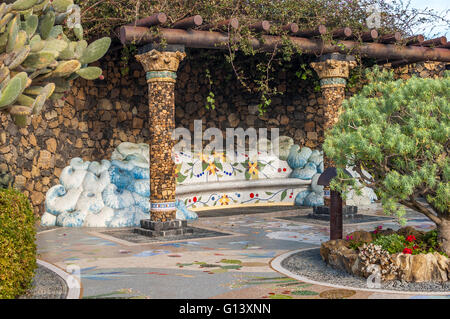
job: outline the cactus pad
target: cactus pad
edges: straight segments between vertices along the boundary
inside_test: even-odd
[[[6,46],[6,52],[9,53],[13,51],[20,28],[20,17],[21,16],[17,15],[9,22],[8,27],[8,42]]]
[[[64,77],[69,75],[74,72],[78,71],[81,67],[81,63],[77,60],[71,60],[67,61],[64,61],[59,63],[59,64],[56,68],[52,73],[53,78],[54,77]]]
[[[19,95],[19,96],[15,102],[20,104],[21,105],[32,107],[36,100],[26,95],[23,94]]]
[[[98,67],[88,67],[80,69],[76,72],[79,76],[87,80],[94,80],[98,78],[99,78],[102,73],[102,69]]]
[[[50,40],[45,41],[44,50],[47,51],[54,51],[61,52],[65,50],[67,48],[68,44],[67,42],[63,40],[52,39]]]
[[[98,60],[107,52],[111,43],[111,39],[107,37],[106,37],[99,39],[88,45],[88,46],[84,52],[79,61],[83,64],[88,64]]]
[[[36,53],[31,53],[24,62],[23,66],[28,68],[41,69],[46,67],[54,61],[55,59],[54,53],[50,51],[46,52],[42,52]]]
[[[18,66],[21,65],[28,56],[31,50],[30,46],[26,45],[28,46],[23,47],[22,49],[15,52],[14,53],[10,63],[6,63],[9,69],[13,70],[14,69]]]
[[[105,54],[109,47],[111,42],[110,38],[104,38],[89,44],[83,39],[83,29],[81,25],[76,26],[72,29],[73,35],[66,34],[63,26],[68,15],[70,8],[74,6],[74,0],[16,0],[0,3],[0,110],[9,113],[16,124],[24,127],[27,123],[27,117],[40,112],[48,98],[57,99],[62,97],[65,92],[69,91],[72,84],[71,80],[80,76],[90,80],[98,78],[103,71],[97,67],[89,67],[88,64],[97,60]],[[71,41],[74,35],[79,41]]]
[[[55,19],[55,15],[54,11],[49,11],[40,19],[39,24],[39,29],[41,37],[41,38],[45,40],[49,35],[54,25]]]
[[[37,0],[16,0],[12,5],[12,9],[15,10],[27,10],[29,9],[37,3]]]
[[[25,127],[27,124],[27,117],[32,114],[31,113],[32,109],[30,107],[19,105],[12,105],[8,110],[15,124],[19,127]]]
[[[74,0],[54,0],[52,3],[53,8],[58,12],[65,12],[69,6],[74,4],[73,1]]]
[[[24,76],[26,79],[27,75],[25,72],[21,72],[12,78],[8,83],[5,88],[1,91],[0,96],[0,109],[4,108],[13,103],[22,92],[23,91],[25,87],[24,82]]]
[[[9,68],[5,66],[1,68],[0,69],[0,83],[2,82],[9,76],[10,72]]]
[[[25,21],[23,27],[25,28],[23,28],[26,32],[28,36],[28,37],[32,37],[36,31],[38,26],[39,21],[38,16],[34,15],[30,15]]]

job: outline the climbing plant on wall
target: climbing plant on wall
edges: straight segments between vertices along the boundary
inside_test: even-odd
[[[260,111],[264,112],[271,100],[271,96],[281,94],[270,82],[277,70],[276,66],[282,63],[289,63],[293,55],[301,54],[300,50],[289,41],[287,36],[288,32],[283,26],[289,23],[297,23],[300,30],[308,30],[324,23],[328,28],[329,33],[322,35],[322,40],[334,42],[329,31],[343,27],[350,27],[357,39],[361,40],[361,34],[369,29],[365,21],[371,14],[373,6],[377,7],[381,15],[380,25],[378,31],[381,35],[398,31],[407,36],[420,29],[421,24],[430,23],[448,25],[448,21],[432,9],[418,10],[411,7],[409,1],[397,0],[392,1],[384,0],[285,0],[281,1],[263,0],[155,0],[148,1],[134,0],[126,1],[106,0],[75,0],[82,8],[81,14],[85,27],[85,34],[89,36],[107,35],[115,33],[117,27],[158,12],[164,12],[168,17],[167,27],[180,19],[198,14],[202,16],[204,23],[212,29],[228,33],[229,41],[224,62],[231,65],[237,79],[248,92],[260,94]],[[270,30],[266,33],[283,37],[282,43],[271,52],[264,52],[251,48],[249,39],[253,37],[260,38],[261,33],[250,26],[255,23],[264,20],[270,21]],[[225,26],[218,27],[218,23],[231,17],[237,18],[239,22],[238,30]],[[313,77],[312,73],[299,66],[298,72],[303,79]],[[210,109],[214,109],[212,91],[204,105]],[[152,27],[151,32],[158,33],[157,28]],[[211,69],[210,65],[204,65],[204,70]],[[359,59],[357,49],[352,52]]]
[[[102,77],[102,70],[98,67],[87,66],[91,63],[101,58],[109,48],[111,41],[109,37],[101,38],[89,44],[83,37],[83,28],[77,20],[77,9],[72,0],[19,0],[8,3],[3,2],[0,6],[0,111],[8,113],[13,119],[15,124],[21,127],[26,126],[28,117],[39,113],[48,98],[59,99],[70,89],[71,81],[79,77],[89,80],[93,80]]]

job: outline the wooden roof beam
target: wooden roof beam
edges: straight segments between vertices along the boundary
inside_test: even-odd
[[[377,30],[373,29],[372,30],[365,32],[361,34],[361,39],[365,42],[371,42],[377,39],[379,35]]]
[[[295,23],[289,23],[285,25],[281,28],[284,30],[290,32],[288,33],[294,34],[298,32],[299,30],[299,28],[297,24]]]
[[[399,42],[402,40],[402,36],[400,32],[396,32],[392,34],[387,34],[380,37],[378,42],[386,44],[390,44]]]
[[[320,25],[316,27],[317,28],[306,30],[302,30],[295,33],[294,35],[300,37],[304,37],[308,38],[311,37],[320,36],[327,33],[327,29],[325,25]]]
[[[136,20],[134,23],[128,24],[131,25],[136,26],[149,27],[157,25],[161,25],[167,22],[167,17],[165,13],[158,13],[151,16],[144,18]]]
[[[201,25],[199,28],[201,30],[221,30],[221,31],[225,30],[229,27],[232,29],[237,30],[239,27],[239,22],[237,18],[232,18],[224,20],[218,22],[214,24]]]
[[[442,36],[437,38],[425,41],[419,44],[415,44],[413,45],[420,46],[428,47],[445,46],[447,43],[447,38],[444,36]]]
[[[358,51],[362,57],[397,60],[401,59],[410,60],[416,59],[433,61],[450,62],[450,50],[443,48],[431,48],[416,46],[412,46],[400,47],[394,44],[368,43],[361,43],[357,41],[340,40],[335,44],[324,43],[319,39],[310,39],[291,36],[288,38],[306,54],[321,54],[334,53],[351,54]],[[174,44],[185,45],[186,47],[216,49],[226,49],[229,38],[225,33],[210,31],[186,30],[161,28],[159,38],[151,33],[148,28],[143,27],[123,26],[120,29],[120,37],[123,44],[131,43],[140,44],[145,44],[159,41],[163,38],[167,44]],[[255,49],[260,49],[264,51],[270,51],[282,43],[281,36],[262,35],[263,41],[253,38],[249,39],[250,45]]]
[[[417,36],[412,36],[405,39],[404,40],[405,44],[407,45],[411,45],[420,44],[424,42],[425,40],[423,35],[415,35]]]
[[[268,32],[270,29],[270,22],[266,20],[262,20],[264,21],[257,22],[250,25],[249,26],[250,29],[255,31],[262,32]]]
[[[172,28],[175,29],[190,29],[202,25],[203,21],[202,17],[199,15],[194,15],[196,16],[187,17],[176,22],[172,25]]]
[[[350,38],[353,32],[352,32],[351,28],[347,27],[343,27],[345,28],[338,29],[333,31],[332,33],[332,37],[335,39],[341,39]]]

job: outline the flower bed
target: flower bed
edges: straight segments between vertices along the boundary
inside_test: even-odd
[[[428,281],[445,282],[450,280],[450,258],[440,251],[436,230],[425,233],[417,230],[412,227],[404,227],[395,232],[391,229],[383,230],[380,225],[373,232],[357,231],[350,234],[343,240],[332,240],[322,244],[320,251],[322,258],[331,267],[343,270],[355,275],[367,278],[372,275],[378,275],[382,281],[397,280],[403,280],[409,282],[424,282]]]

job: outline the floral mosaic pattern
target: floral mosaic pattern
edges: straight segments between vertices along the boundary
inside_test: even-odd
[[[231,161],[224,152],[214,152],[210,154],[200,153],[194,154],[183,152],[173,154],[176,165],[176,177],[178,185],[195,184],[205,182],[213,182],[239,180],[268,179],[275,178],[288,178],[292,171],[287,162],[281,160],[275,156],[264,156],[259,153],[255,157],[251,158],[246,154],[242,154],[236,158],[243,158],[243,161]]]
[[[236,204],[258,204],[267,203],[265,204],[284,202],[293,202],[295,195],[301,190],[294,188],[287,188],[285,189],[277,189],[270,191],[266,189],[262,190],[252,190],[239,192],[219,193],[216,192],[211,194],[195,195],[191,197],[188,197],[182,200],[187,208],[193,209],[206,206],[226,206]]]

